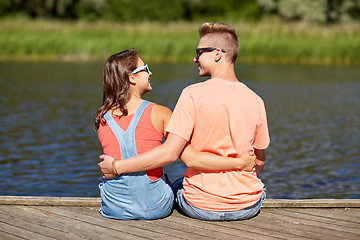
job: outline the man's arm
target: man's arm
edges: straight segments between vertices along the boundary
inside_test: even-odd
[[[104,160],[98,164],[98,165],[103,173],[103,178],[111,178],[116,176],[115,172],[119,174],[142,171],[159,167],[163,166],[172,162],[177,159],[184,148],[187,142],[186,140],[170,132],[165,142],[161,145],[146,152],[128,159],[114,162],[115,158],[105,155],[101,155],[100,158]]]
[[[255,149],[254,149],[256,157],[255,164],[255,170],[257,175],[259,175],[263,169],[265,164],[265,150]]]
[[[187,167],[202,169],[207,170],[221,170],[240,169],[246,171],[252,171],[254,167],[256,158],[254,152],[249,152],[244,154],[240,157],[237,158],[233,157],[223,157],[212,153],[200,152],[195,151],[190,145],[188,145],[184,150],[180,156],[180,159],[184,162]]]

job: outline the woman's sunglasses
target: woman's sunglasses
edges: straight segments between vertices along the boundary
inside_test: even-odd
[[[145,70],[149,75],[150,73],[150,72],[149,68],[147,64],[145,64],[145,65],[138,68],[137,68],[131,72],[129,73],[135,74],[143,70]]]

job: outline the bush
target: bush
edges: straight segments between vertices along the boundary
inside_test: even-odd
[[[257,21],[261,19],[263,15],[269,14],[279,16],[285,21],[292,21],[297,20],[315,23],[345,22],[349,21],[360,20],[360,0],[240,0],[169,0],[76,0],[0,0],[0,16],[13,15],[24,15],[33,18],[45,18],[83,20],[113,20],[123,22],[153,21],[166,22],[179,20],[224,21],[250,20]]]
[[[269,14],[274,14],[278,15],[286,21],[301,20],[308,22],[319,23],[344,22],[354,20],[359,20],[360,16],[360,0],[256,0],[258,4],[262,7],[263,11]]]

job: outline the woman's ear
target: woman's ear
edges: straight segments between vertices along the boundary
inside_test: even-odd
[[[133,75],[134,74],[129,74],[129,82],[132,84],[136,84],[136,81]]]

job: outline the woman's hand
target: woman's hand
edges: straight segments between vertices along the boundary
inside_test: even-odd
[[[244,171],[253,171],[255,167],[256,156],[254,152],[252,151],[245,153],[240,156],[242,167],[240,169]]]
[[[116,161],[115,158],[112,157],[107,155],[102,155],[98,158],[103,159],[98,165],[100,168],[103,174],[103,178],[106,179],[112,178],[116,176],[116,175],[114,172],[115,163],[114,165],[113,162]]]

